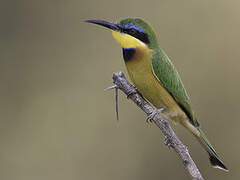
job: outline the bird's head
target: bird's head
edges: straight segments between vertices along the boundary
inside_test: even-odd
[[[145,22],[141,19],[137,18],[127,18],[115,23],[103,20],[87,20],[86,22],[92,23],[106,27],[112,30],[112,34],[115,40],[119,43],[122,48],[136,48],[139,46],[148,46],[148,48],[153,49],[157,46],[157,40],[154,32],[150,26]]]

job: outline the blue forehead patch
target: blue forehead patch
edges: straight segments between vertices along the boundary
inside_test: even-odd
[[[137,31],[145,33],[146,31],[134,25],[130,24],[127,24],[123,27],[127,29],[132,29],[132,28],[137,30]]]

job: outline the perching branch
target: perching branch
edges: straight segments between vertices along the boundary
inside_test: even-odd
[[[163,113],[159,113],[154,116],[152,120],[159,128],[162,132],[165,137],[165,144],[169,147],[173,148],[182,161],[183,165],[187,171],[192,180],[203,180],[203,177],[202,177],[200,172],[191,157],[186,146],[181,142],[172,129],[169,124],[164,118],[164,114]],[[154,111],[156,111],[156,108],[154,107],[142,97],[140,93],[137,92],[133,85],[130,84],[126,79],[123,73],[121,72],[119,73],[114,73],[113,76],[113,82],[115,85],[111,87],[113,88],[117,88],[123,91],[128,97],[130,99],[148,115],[149,115]]]

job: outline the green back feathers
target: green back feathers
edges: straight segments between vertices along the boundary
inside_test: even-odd
[[[169,58],[162,49],[158,48],[159,49],[155,49],[155,54],[153,54],[152,58],[152,62],[153,70],[160,82],[167,90],[172,96],[186,114],[189,118],[190,122],[195,126],[199,126],[199,124],[196,119],[192,110],[191,105],[190,99],[186,91],[178,73]]]

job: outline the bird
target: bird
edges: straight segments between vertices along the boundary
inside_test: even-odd
[[[86,20],[86,22],[95,24],[111,29],[113,38],[117,41],[122,49],[123,57],[129,77],[136,88],[150,103],[158,109],[158,112],[154,112],[151,114],[151,118],[160,111],[166,115],[169,120],[182,125],[194,135],[200,143],[203,148],[207,153],[211,164],[214,168],[218,168],[225,171],[228,171],[228,169],[221,160],[213,147],[200,127],[200,124],[192,108],[190,98],[177,71],[172,62],[165,52],[160,48],[157,37],[151,26],[146,22],[140,18],[125,18],[115,22],[103,20]]]

